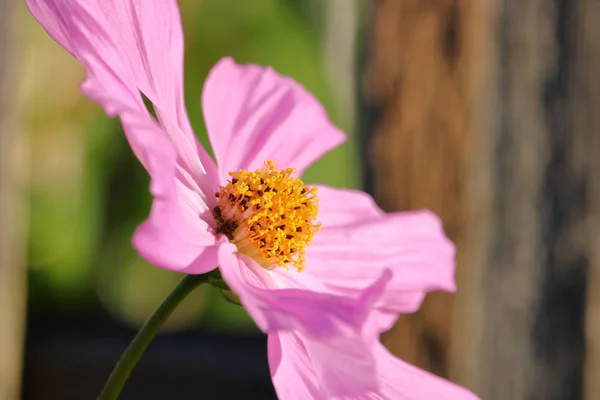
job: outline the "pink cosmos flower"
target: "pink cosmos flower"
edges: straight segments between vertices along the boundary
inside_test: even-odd
[[[323,186],[306,187],[299,178],[306,167],[346,138],[329,121],[321,105],[297,83],[269,69],[253,65],[240,66],[224,58],[210,72],[202,94],[203,112],[216,163],[205,151],[194,136],[184,105],[182,80],[183,40],[177,4],[174,0],[26,0],[29,10],[51,36],[85,66],[87,78],[80,88],[87,96],[101,104],[109,116],[119,116],[133,151],[150,174],[154,200],[150,216],[135,232],[133,244],[142,256],[157,266],[193,275],[217,270],[260,328],[268,334],[269,362],[276,391],[281,399],[476,399],[472,393],[396,359],[379,343],[378,334],[389,328],[399,314],[416,311],[428,290],[454,290],[454,247],[443,233],[439,219],[429,212],[384,214],[366,193]],[[153,103],[157,120],[146,109],[141,93]]]

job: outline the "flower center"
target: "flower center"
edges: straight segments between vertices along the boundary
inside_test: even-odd
[[[223,233],[236,245],[239,251],[251,257],[264,267],[269,268],[277,266],[293,266],[299,271],[303,270],[305,249],[311,241],[315,232],[320,229],[320,223],[314,224],[318,211],[316,188],[307,189],[299,178],[290,176],[296,171],[292,168],[279,171],[272,161],[267,161],[264,168],[251,172],[244,170],[229,173],[231,180],[216,193],[217,201],[212,213],[217,223],[217,233]]]

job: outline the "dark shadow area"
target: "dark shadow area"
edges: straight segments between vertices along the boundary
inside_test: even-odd
[[[209,333],[198,331],[189,331],[181,333],[163,334],[155,339],[134,371],[120,399],[124,400],[143,399],[193,399],[214,400],[247,398],[256,399],[276,399],[270,380],[265,337]],[[23,388],[23,400],[68,400],[95,399],[113,367],[135,332],[123,326],[99,311],[67,317],[33,315],[29,320]]]

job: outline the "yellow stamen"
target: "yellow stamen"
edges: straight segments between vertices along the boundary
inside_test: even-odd
[[[320,230],[320,223],[314,224],[318,212],[316,188],[307,189],[299,178],[290,176],[296,171],[292,168],[279,171],[272,161],[267,161],[264,168],[252,172],[244,170],[229,173],[231,180],[216,193],[217,201],[213,212],[217,225],[217,233],[223,233],[237,246],[239,251],[251,257],[266,268],[291,265],[300,271],[304,268],[306,246],[310,243],[316,230]]]

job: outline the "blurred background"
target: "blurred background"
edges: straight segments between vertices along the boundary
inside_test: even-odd
[[[431,293],[419,313],[403,317],[382,340],[399,357],[472,389],[486,400],[600,400],[600,237],[599,233],[600,93],[600,3],[589,0],[179,0],[185,33],[186,106],[199,138],[206,143],[200,107],[201,86],[211,66],[224,55],[239,61],[269,65],[299,81],[321,100],[333,121],[350,135],[348,142],[316,163],[306,174],[306,181],[368,190],[386,211],[429,208],[443,217],[447,234],[458,244],[457,294]],[[130,151],[117,121],[109,119],[79,92],[83,68],[48,37],[18,0],[0,0],[0,400],[93,399],[138,327],[182,277],[150,266],[133,251],[130,242],[133,231],[149,211],[148,177]],[[226,303],[212,287],[201,287],[177,310],[135,370],[122,399],[275,399],[269,378],[265,339],[242,309]]]

